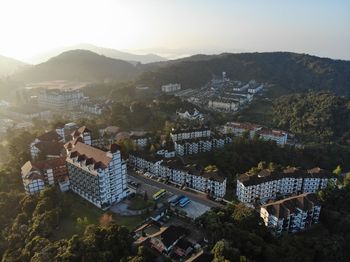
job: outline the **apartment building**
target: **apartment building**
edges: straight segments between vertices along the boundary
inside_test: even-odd
[[[196,120],[204,120],[204,116],[196,109],[192,110],[194,111],[190,111],[186,110],[185,112],[176,112],[177,116],[181,119],[185,119],[193,121]]]
[[[146,134],[139,135],[134,134],[130,136],[130,138],[137,147],[144,148],[148,145],[149,140],[149,136],[150,135]]]
[[[278,130],[269,129],[265,128],[262,128],[256,132],[259,136],[260,139],[267,141],[274,141],[279,145],[285,145],[287,142],[288,137],[288,133]]]
[[[318,223],[321,207],[316,195],[312,193],[306,193],[297,196],[293,196],[288,198],[266,204],[261,206],[260,211],[260,215],[264,221],[265,226],[267,226],[272,232],[274,234],[278,236],[283,234],[294,233],[298,232],[303,231],[309,228],[314,224]]]
[[[187,139],[174,142],[176,154],[180,156],[196,154],[206,152],[212,151],[212,150],[224,147],[227,143],[232,143],[232,138],[227,136],[215,136],[211,137],[207,137],[192,139]]]
[[[84,96],[82,91],[78,89],[73,90],[51,89],[45,89],[40,92],[38,96],[38,104],[41,106],[51,108],[59,109],[63,109],[72,108],[79,105],[82,100],[83,100]]]
[[[170,135],[173,142],[179,141],[187,139],[201,138],[206,137],[210,137],[211,135],[211,131],[209,128],[205,127],[200,127],[196,128],[178,129],[173,129]]]
[[[208,107],[212,109],[217,111],[228,112],[234,112],[238,111],[239,107],[239,101],[225,98],[215,98],[217,99],[212,99],[208,101]]]
[[[102,115],[104,108],[100,105],[96,103],[93,103],[89,101],[85,101],[79,105],[80,110],[83,112],[90,114],[98,115]]]
[[[181,90],[181,84],[177,83],[168,83],[170,84],[162,85],[161,87],[161,91],[166,93],[173,92],[180,90]]]
[[[275,198],[279,196],[286,196],[294,194],[309,193],[315,193],[316,191],[326,187],[329,182],[335,183],[337,181],[337,177],[332,173],[317,167],[309,170],[305,170],[293,167],[285,169],[281,172],[276,171],[272,171],[265,169],[256,174],[248,173],[243,174],[238,177],[236,193],[239,200],[244,203],[253,203],[257,201],[264,202]]]
[[[249,134],[249,137],[252,138],[256,135],[261,139],[267,141],[274,141],[279,145],[285,145],[287,142],[288,137],[288,133],[280,130],[277,130],[269,129],[265,127],[258,125],[250,123],[229,122],[224,125],[223,131],[224,129],[224,134],[233,134],[239,136],[241,136],[246,133]]]
[[[176,184],[188,187],[206,193],[215,197],[223,197],[226,193],[226,177],[217,170],[206,170],[199,166],[190,164],[184,165],[179,158],[164,159],[147,155],[143,155],[138,153],[133,153],[129,155],[129,163],[135,168],[144,172],[149,172],[154,175],[172,182]]]
[[[47,186],[53,186],[55,185],[60,187],[61,191],[68,191],[69,187],[68,171],[66,165],[65,157],[62,157],[50,160],[33,162],[34,161],[28,161],[22,166],[21,170],[21,174],[25,192],[28,194],[33,194],[38,193],[43,190]]]
[[[92,145],[91,130],[86,127],[87,126],[83,126],[76,130],[71,134],[72,140],[78,140],[76,139],[81,138],[83,143],[88,145]]]
[[[124,161],[121,157],[120,147],[113,143],[108,151],[104,151],[82,142],[82,138],[80,136],[79,138],[66,144],[67,154],[67,160],[68,172],[72,191],[73,191],[91,203],[100,208],[105,209],[109,208],[112,204],[120,201],[128,195],[126,163]]]

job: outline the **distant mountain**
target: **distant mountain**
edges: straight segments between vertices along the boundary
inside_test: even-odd
[[[7,76],[11,75],[12,74],[16,71],[24,68],[29,65],[15,59],[3,56],[0,55],[0,77]]]
[[[12,77],[13,79],[27,82],[51,80],[60,80],[87,81],[98,82],[108,80],[124,81],[133,79],[139,71],[137,67],[128,62],[107,57],[85,50],[71,50],[63,53],[57,56],[52,58],[46,62],[39,64],[15,74]]]
[[[310,89],[317,90],[329,90],[341,95],[350,96],[350,61],[335,60],[302,54],[291,53],[287,52],[272,52],[270,53],[244,53],[236,54],[226,53],[218,55],[197,55],[181,59],[144,65],[148,69],[138,78],[137,82],[157,88],[161,85],[172,82],[178,82],[182,84],[183,88],[199,88],[211,79],[213,75],[220,76],[222,71],[227,72],[227,76],[236,80],[247,80],[254,79],[258,81],[274,84],[276,88],[282,89],[287,93],[299,92]]]
[[[67,51],[80,49],[83,50],[88,50],[98,54],[106,56],[111,58],[123,60],[131,62],[135,64],[139,62],[144,64],[146,63],[150,63],[162,61],[166,61],[167,59],[163,57],[154,54],[150,54],[140,55],[124,52],[109,48],[99,47],[94,45],[88,44],[81,44],[72,46],[60,48],[38,55],[28,59],[34,64],[36,64],[44,62],[55,56]]]

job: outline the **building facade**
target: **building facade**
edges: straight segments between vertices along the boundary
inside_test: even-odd
[[[260,215],[264,222],[265,226],[271,230],[273,234],[278,236],[283,234],[294,233],[298,232],[303,231],[309,228],[314,224],[318,223],[321,209],[321,206],[318,200],[316,195],[312,193],[307,193],[291,197],[261,206],[260,211]]]
[[[168,159],[163,159],[159,157],[140,155],[136,153],[129,154],[129,163],[136,169],[145,172],[149,172],[154,175],[176,184],[194,189],[208,194],[213,196],[222,198],[226,193],[226,177],[217,170],[206,170],[196,165],[184,165],[178,158]]]
[[[82,91],[78,89],[74,90],[66,90],[52,89],[48,89],[40,92],[38,96],[38,104],[41,106],[51,108],[60,109],[73,108],[74,106],[78,106],[81,101],[83,100],[84,96]]]
[[[239,200],[244,203],[251,204],[257,201],[261,201],[264,202],[275,198],[279,196],[288,196],[293,194],[310,193],[314,193],[318,190],[325,188],[329,182],[336,183],[337,177],[332,173],[317,167],[309,170],[304,170],[293,167],[286,169],[281,172],[267,170],[265,169],[256,174],[245,173],[238,177],[237,182],[236,195]]]
[[[119,146],[115,144],[111,145],[110,150],[106,151],[93,147],[91,145],[81,142],[82,138],[75,142],[72,141],[66,144],[67,154],[67,164],[71,190],[99,208],[105,209],[109,208],[112,204],[120,201],[128,195],[127,180],[127,173],[126,164],[122,159]]]
[[[180,90],[181,90],[181,84],[177,83],[168,83],[170,84],[162,85],[161,87],[161,91],[166,93],[173,92]]]
[[[61,191],[65,191],[69,189],[68,171],[66,166],[65,157],[50,160],[33,162],[32,161],[28,161],[22,166],[21,170],[21,174],[24,187],[26,194],[33,194],[38,193],[43,190],[47,186],[53,186],[55,185],[60,187]]]
[[[174,129],[170,134],[171,138],[173,142],[179,141],[187,139],[201,138],[206,137],[210,137],[211,135],[211,131],[209,128],[203,127],[201,127],[199,128],[178,129]]]

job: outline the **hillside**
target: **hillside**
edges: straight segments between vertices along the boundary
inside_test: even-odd
[[[310,89],[317,90],[330,90],[340,95],[345,95],[350,96],[350,61],[335,60],[302,54],[283,52],[274,52],[270,53],[252,53],[209,55],[198,55],[182,59],[167,62],[155,63],[147,66],[149,70],[145,72],[139,77],[138,82],[144,84],[152,85],[157,88],[162,84],[173,82],[178,82],[182,84],[183,88],[198,88],[210,80],[213,75],[221,75],[221,71],[226,71],[228,76],[232,79],[243,80],[255,79],[258,81],[267,82],[273,84],[278,88],[284,90],[284,93],[289,93],[302,91]]]
[[[0,77],[6,76],[10,75],[19,69],[23,68],[27,66],[28,65],[24,63],[15,59],[3,56],[0,55]]]
[[[146,63],[150,63],[162,61],[166,61],[167,59],[160,56],[154,54],[150,54],[140,55],[124,52],[114,49],[101,47],[90,44],[81,44],[77,45],[67,47],[58,48],[49,52],[43,53],[29,59],[33,64],[41,63],[46,61],[53,57],[65,52],[72,50],[76,50],[78,49],[91,51],[98,54],[106,56],[111,58],[123,60],[135,63],[138,62],[145,64]]]
[[[107,57],[85,50],[71,50],[63,53],[45,62],[13,75],[14,79],[26,82],[63,79],[64,80],[91,81],[95,81],[114,80],[121,81],[133,79],[139,70],[128,62]]]

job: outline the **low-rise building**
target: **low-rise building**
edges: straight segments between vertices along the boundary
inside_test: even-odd
[[[310,193],[314,193],[323,188],[325,188],[330,181],[336,184],[337,177],[332,173],[317,167],[309,170],[304,170],[294,167],[285,169],[281,172],[276,171],[272,171],[265,169],[255,174],[248,172],[239,176],[237,180],[237,186],[236,193],[238,198],[241,202],[250,204],[259,201],[265,202],[269,200],[274,199],[278,196],[288,196],[293,194]]]
[[[227,180],[225,176],[216,169],[210,170],[204,170],[200,165],[185,164],[178,158],[164,159],[160,157],[154,157],[150,155],[141,154],[136,152],[129,155],[129,163],[135,168],[144,172],[149,172],[154,175],[176,184],[197,190],[208,194],[212,196],[222,198],[226,193],[226,186]]]
[[[51,186],[56,185],[60,187],[61,191],[65,191],[69,189],[68,171],[66,165],[65,157],[62,157],[50,160],[33,162],[34,161],[28,161],[22,166],[21,170],[21,174],[24,187],[26,194],[33,194],[38,193],[42,190],[47,186]]]
[[[233,134],[239,136],[241,136],[246,133],[249,134],[249,137],[252,138],[257,135],[260,139],[267,141],[274,141],[279,145],[285,145],[287,142],[288,137],[288,133],[280,130],[276,130],[267,128],[260,125],[249,123],[229,122],[224,125],[223,131],[224,129],[224,134]]]
[[[195,108],[192,112],[187,110],[185,112],[181,112],[181,111],[176,112],[177,116],[181,119],[185,119],[193,121],[196,120],[203,120],[204,118],[203,114],[202,114],[196,109]]]
[[[213,99],[209,100],[208,105],[208,107],[213,109],[214,110],[226,112],[234,112],[238,111],[239,107],[239,101],[237,101],[225,98],[215,98],[217,99]]]
[[[211,131],[209,128],[205,127],[200,127],[196,128],[192,128],[178,129],[173,129],[171,133],[170,134],[172,141],[174,142],[187,139],[192,139],[196,138],[209,137],[211,136]]]
[[[161,91],[166,93],[173,92],[180,90],[181,90],[181,84],[177,83],[168,83],[170,84],[162,85],[161,87]]]
[[[215,149],[223,148],[226,144],[231,143],[232,143],[232,138],[228,136],[214,136],[210,137],[206,137],[193,139],[188,139],[177,141],[174,143],[176,152],[179,156],[190,155],[207,152],[211,151]]]
[[[271,230],[273,234],[278,235],[292,233],[294,233],[305,230],[311,227],[311,225],[318,223],[321,207],[316,195],[312,193],[307,193],[296,196],[293,196],[288,198],[262,205],[260,209],[260,215],[263,220],[265,225]]]

